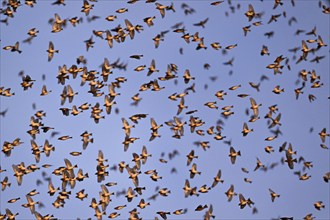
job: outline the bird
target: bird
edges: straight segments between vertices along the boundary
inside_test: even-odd
[[[326,133],[326,128],[323,128],[321,132],[319,132],[319,135],[321,139],[322,143],[325,143],[325,138],[330,136],[330,134]]]
[[[53,91],[51,90],[48,91],[45,84],[44,86],[43,84],[42,90],[40,95],[43,96],[47,95]]]
[[[190,80],[195,80],[195,77],[192,77],[190,74],[190,72],[187,68],[184,73],[184,77],[183,75],[184,81],[186,84],[189,83]]]
[[[234,192],[234,185],[231,185],[230,187],[225,193],[228,199],[228,202],[230,202],[234,196],[237,196],[237,193]]]
[[[52,41],[50,41],[49,44],[47,52],[48,52],[48,60],[49,62],[53,59],[54,53],[59,53],[59,50],[55,50],[54,47],[54,43],[53,45]]]
[[[156,2],[155,5],[156,5],[156,9],[159,10],[160,13],[163,19],[165,16],[165,11],[167,7],[167,6],[161,4]]]
[[[270,54],[268,51],[268,47],[264,45],[263,44],[262,49],[260,53],[261,56],[267,55],[271,55]]]
[[[320,210],[323,208],[325,208],[325,206],[322,201],[318,201],[314,203],[314,205],[315,209]]]
[[[151,75],[155,72],[159,72],[158,68],[157,70],[156,67],[155,61],[153,58],[149,67],[148,66],[148,71],[147,76],[150,76]]]
[[[117,17],[116,15],[108,15],[105,19],[108,21],[112,22],[113,21],[118,18]]]
[[[16,216],[20,214],[18,212],[14,214],[13,215],[12,211],[7,208],[6,209],[6,215],[7,219],[15,219]]]
[[[112,218],[116,218],[116,217],[120,216],[120,213],[114,212],[112,213],[110,213],[108,217],[112,219]]]
[[[254,12],[254,7],[250,4],[249,3],[248,10],[245,14],[246,17],[248,17],[248,20],[251,21],[256,15],[255,10]]]
[[[265,149],[266,152],[269,153],[274,152],[274,150],[272,146],[266,146]]]
[[[254,170],[255,171],[259,169],[259,168],[263,168],[266,166],[264,165],[263,165],[261,161],[257,158],[257,164]]]
[[[213,6],[215,6],[219,5],[225,1],[217,1],[209,3]]]
[[[219,182],[223,183],[224,181],[225,180],[221,180],[221,170],[219,170],[216,177],[214,177],[214,180],[212,184],[212,188],[214,188]]]
[[[271,118],[269,118],[273,121],[272,122],[269,126],[268,128],[272,128],[277,125],[281,126],[282,124],[280,122],[281,117],[281,113],[279,113],[276,117],[275,119]]]
[[[213,49],[218,50],[222,48],[222,47],[219,42],[214,42],[210,44]],[[206,69],[210,68],[209,67],[209,65],[205,65],[207,66],[204,65],[205,70]]]
[[[130,132],[131,128],[134,128],[135,126],[136,125],[131,125],[131,127],[125,118],[122,118],[123,126],[122,128],[124,129],[125,133],[126,136],[130,136]]]
[[[95,43],[93,40],[93,36],[92,35],[89,39],[84,41],[86,46],[86,49],[88,52],[89,48],[93,48]],[[112,47],[112,43],[111,46],[110,45],[109,41],[108,43],[110,47]]]
[[[170,212],[160,211],[155,212],[159,215],[165,220],[167,219],[167,215],[168,215],[172,214]]]
[[[187,166],[189,166],[194,158],[198,158],[198,156],[195,156],[195,154],[194,150],[191,150],[189,154],[185,157],[187,157]]]
[[[247,33],[251,31],[250,29],[251,25],[247,25],[249,26],[245,26],[242,28],[244,33],[244,36],[247,36]]]
[[[204,37],[201,37],[199,40],[199,42],[196,48],[196,50],[205,49],[206,51],[207,48],[204,43]]]
[[[70,18],[69,21],[71,23],[73,27],[76,27],[77,24],[82,23],[83,20],[81,16],[79,19],[76,15],[75,17]]]
[[[209,207],[207,206],[209,205],[198,205],[195,209],[195,211],[201,211]]]
[[[255,204],[249,199],[251,198],[245,199],[244,196],[241,194],[239,194],[239,205],[242,210],[246,205],[250,206],[251,204]]]
[[[249,129],[247,124],[245,123],[243,124],[243,128],[242,132],[243,136],[246,136],[248,133],[253,132],[253,129]]]
[[[6,176],[1,182],[2,187],[2,191],[3,191],[7,188],[5,187],[10,187],[11,185],[12,184],[8,182],[8,177]]]
[[[177,116],[178,115],[181,113],[184,108],[188,108],[188,106],[185,106],[185,102],[184,97],[182,97],[178,106]]]
[[[16,197],[18,198],[14,198],[7,201],[7,203],[14,203],[18,201],[19,199],[20,201],[20,197]]]
[[[201,172],[197,170],[197,166],[195,162],[192,166],[193,167],[189,170],[190,172],[190,177],[191,179],[194,178],[194,177],[196,174],[201,175]]]
[[[271,15],[271,17],[269,21],[268,20],[268,24],[272,23],[273,21],[277,22],[277,19],[282,15],[280,14],[274,14],[276,15]]]
[[[92,4],[88,4],[90,3],[86,0],[84,0],[83,3],[82,9],[81,12],[84,12],[86,16],[88,16],[90,12],[93,8],[95,6]]]
[[[128,19],[125,19],[126,30],[128,31],[131,39],[133,40],[135,35],[135,28]],[[126,13],[127,9],[125,9],[121,11],[125,11]]]
[[[28,195],[26,195],[27,203],[22,205],[23,207],[31,209],[30,210],[32,215],[33,213],[34,215],[35,209],[35,205],[40,203],[38,202],[34,202],[34,200]]]
[[[209,18],[207,18],[197,23],[193,24],[195,26],[202,26],[200,27],[205,28],[205,24],[208,22]]]
[[[276,94],[280,94],[285,91],[283,90],[285,89],[281,89],[279,85],[278,85],[273,89],[272,93],[273,92]]]
[[[6,46],[2,48],[5,50],[10,50],[12,52],[18,52],[19,54],[23,52],[19,49],[19,42],[16,42],[15,45],[11,46]]]
[[[150,27],[154,25],[154,24],[153,20],[157,17],[153,16],[151,17],[147,17],[142,20]]]
[[[275,200],[275,198],[280,197],[280,195],[275,193],[274,191],[269,188],[269,190],[271,197],[272,202],[276,201]]]
[[[330,172],[328,172],[324,174],[323,179],[326,183],[329,182],[330,178]]]
[[[241,156],[241,152],[239,151],[236,152],[234,148],[232,147],[230,147],[230,152],[229,156],[231,160],[231,163],[234,164],[235,164],[236,158],[237,156]]]

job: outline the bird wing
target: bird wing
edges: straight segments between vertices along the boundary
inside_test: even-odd
[[[99,150],[98,154],[98,158],[102,160],[103,160],[104,157],[103,154],[102,150]]]
[[[246,122],[245,124],[244,122],[243,126],[243,130],[248,130],[249,129]]]
[[[113,46],[113,41],[111,32],[108,30],[106,32],[106,36],[109,47],[112,48]]]
[[[72,167],[72,166],[71,162],[67,159],[65,158],[64,160],[67,167]]]
[[[252,106],[256,106],[257,105],[255,100],[252,98],[250,98],[251,107]]]
[[[234,148],[232,147],[230,147],[230,153],[235,153],[236,152]]]
[[[47,90],[46,85],[43,85],[42,90],[42,94],[48,93],[47,92]]]
[[[159,8],[160,13],[163,19],[165,16],[165,10],[163,8]]]
[[[157,127],[157,123],[155,122],[154,118],[152,118],[150,119],[152,128],[153,128]]]
[[[108,188],[104,185],[102,183],[101,187],[103,195],[104,194],[109,194]]]
[[[239,200],[241,203],[246,201],[246,200],[242,194],[239,194]]]
[[[220,180],[221,176],[221,171],[220,168],[217,174],[217,176]]]
[[[129,32],[130,38],[133,39],[134,39],[135,32],[134,29],[133,25],[132,25],[128,19],[125,19],[125,23]]]
[[[130,126],[129,125],[126,119],[124,118],[122,118],[122,120],[124,127]]]
[[[49,44],[49,50],[54,50],[54,45],[52,41],[50,41]]]
[[[250,4],[249,3],[248,9],[250,12],[254,12],[254,9],[252,5]]]
[[[48,189],[49,191],[53,191],[55,189],[51,181],[49,181],[48,185]]]

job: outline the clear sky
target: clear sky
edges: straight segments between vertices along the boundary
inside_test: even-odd
[[[39,193],[31,198],[42,203],[43,207],[36,205],[36,211],[42,215],[52,214],[59,219],[94,218],[95,212],[90,206],[92,198],[100,200],[101,185],[110,182],[117,182],[116,186],[108,187],[109,191],[115,193],[135,187],[126,170],[122,173],[111,168],[123,161],[133,167],[133,153],[140,155],[144,145],[152,156],[140,167],[139,186],[147,189],[130,202],[123,196],[112,195],[103,218],[116,211],[121,214],[117,219],[127,219],[131,210],[136,207],[142,219],[161,218],[158,211],[171,212],[169,219],[202,219],[207,209],[195,211],[197,205],[212,205],[215,219],[269,219],[283,217],[303,218],[310,213],[318,219],[330,219],[329,184],[322,179],[329,170],[329,138],[323,143],[319,134],[325,128],[329,134],[329,46],[319,47],[318,35],[329,45],[329,6],[329,1],[292,1],[283,0],[274,10],[274,1],[225,1],[217,5],[211,5],[212,1],[158,1],[154,3],[146,3],[142,0],[132,4],[122,1],[106,1],[88,2],[94,5],[87,16],[82,11],[83,1],[66,0],[65,5],[52,5],[53,1],[38,1],[31,7],[22,2],[10,18],[7,12],[13,10],[11,6],[2,5],[1,24],[1,71],[0,86],[16,94],[10,97],[0,96],[1,144],[11,143],[18,137],[23,143],[12,148],[10,157],[0,153],[1,170],[7,170],[0,173],[0,182],[7,177],[11,186],[0,192],[0,213],[5,214],[7,208],[13,213],[19,212],[17,219],[31,219],[35,217],[27,208],[21,206],[27,203],[26,194],[35,188]],[[97,81],[103,81],[101,67],[106,57],[112,65],[118,59],[127,69],[112,68],[105,86],[99,89],[100,97],[92,97],[88,81],[81,87],[82,72],[75,78],[69,73],[64,85],[58,83],[59,67],[76,65],[89,71],[97,71]],[[57,209],[52,204],[59,194],[59,190],[52,197],[48,193],[48,178],[57,187],[61,187],[61,177],[51,173],[56,169],[65,165],[65,158],[78,167],[72,170],[76,177],[79,169],[89,174],[89,178],[76,182],[75,188],[65,187],[71,194],[62,207]],[[44,134],[40,126],[40,132],[34,140],[42,151],[46,139],[55,147],[48,158],[43,152],[38,163],[31,151],[30,118],[41,109],[47,114],[40,121],[46,126],[55,128]],[[94,106],[98,103],[103,111],[99,115],[105,117],[94,123],[90,108],[77,115],[64,116],[59,109],[77,107],[86,102]],[[183,188],[187,178],[191,187],[211,186],[219,169],[222,173],[223,183],[219,183],[207,192],[185,198]],[[111,114],[107,114],[104,106],[104,98],[109,92],[108,85],[116,81],[116,77],[124,77],[128,80],[120,84]],[[119,24],[127,35],[124,42],[113,41],[113,48],[109,47],[107,41],[95,35],[92,31],[104,31],[101,37],[106,38],[105,31],[110,30],[113,37],[117,34],[114,30]],[[40,169],[24,175],[22,185],[18,186],[12,165],[17,165],[22,162],[27,166],[35,163]],[[96,176],[97,159],[100,149],[107,160],[109,176],[99,183]],[[284,142],[291,143],[297,162],[291,170],[286,162],[286,151],[279,152],[279,148]],[[122,118],[135,127],[130,129],[130,136],[139,138],[125,151],[122,143],[125,139]],[[173,138],[174,132],[165,122],[173,121],[176,116],[183,122],[184,134],[180,139]],[[167,98],[174,93],[180,94],[195,84],[195,92],[189,90],[184,99],[185,108],[177,115],[180,98],[174,101]],[[70,104],[69,99],[61,106],[61,96],[64,86],[70,86],[77,93]],[[278,109],[272,116],[274,120],[281,113],[280,124],[268,129],[272,120],[265,118],[271,105],[277,105]],[[139,91],[141,85],[156,80],[163,89],[159,91]],[[126,29],[125,18],[134,26],[140,25],[144,28],[131,39]],[[149,142],[151,134],[150,118],[163,125],[157,130],[160,136]],[[172,72],[177,78],[162,81],[169,64],[177,64],[177,73]],[[207,48],[196,49],[201,40],[187,42],[181,37],[185,34],[191,36],[197,33]],[[248,122],[254,113],[251,108],[250,97],[259,105],[259,119],[254,122]],[[204,123],[192,133],[189,126],[189,120],[191,116],[200,118]],[[93,142],[84,150],[80,135],[86,131],[92,134]],[[239,193],[253,201],[254,205],[239,209]],[[51,33],[54,22],[56,13],[66,25],[58,24],[64,29],[56,33]],[[21,72],[34,80],[31,88],[23,90]],[[154,200],[147,200],[163,188],[167,188],[172,192],[166,197],[160,195]],[[162,178],[156,182],[143,172],[155,169]],[[234,184],[236,196],[228,203],[225,192]],[[48,62],[48,52],[50,41],[59,52]],[[229,155],[231,146],[241,154],[232,165]],[[23,41],[29,37],[28,32],[32,27],[39,31],[29,44]],[[198,157],[187,167],[187,156],[193,149]],[[190,170],[194,162],[201,174],[190,179]],[[149,66],[153,59],[159,71],[147,76]],[[128,118],[136,114],[148,114],[136,124]],[[302,41],[307,44],[308,50],[306,59],[296,63],[303,54]],[[82,201],[76,198],[76,193],[84,188],[88,196]],[[225,106],[231,106],[232,115],[226,118],[222,114]],[[246,15],[249,9],[249,3],[253,6],[255,14],[251,21]],[[209,141],[209,147],[205,151],[194,143]],[[141,198],[151,204],[144,209],[137,208]],[[215,140],[217,125],[221,125],[222,140]],[[154,16],[154,25],[149,27],[142,19]],[[281,66],[280,73],[275,74],[273,69],[266,68],[270,64]],[[164,19],[156,7],[156,3],[166,7]],[[242,136],[244,122],[254,131]],[[74,27],[68,20],[77,16],[82,21]],[[156,49],[153,38],[165,31]],[[131,97],[138,93],[142,100],[135,106]],[[186,84],[183,77],[186,69],[193,78]],[[266,166],[266,171],[261,168],[254,171],[258,159]],[[39,96],[44,84],[51,92],[44,96]],[[269,188],[281,196],[272,202]],[[313,205],[320,200],[326,206],[319,211]],[[86,50],[86,42],[92,35],[93,47]],[[227,93],[221,100],[214,95],[221,90]],[[17,41],[22,52],[10,51]],[[278,85],[285,91],[275,95],[273,89]],[[187,209],[186,213],[179,215],[171,213],[178,209]],[[86,63],[76,64],[78,56],[84,56]],[[295,90],[303,86],[301,95],[296,99]],[[302,71],[308,71],[306,81],[298,74]],[[275,151],[268,154],[265,150],[265,146],[272,146]],[[269,54],[261,55],[262,46],[267,46]],[[281,131],[274,140],[266,141],[267,137],[274,137],[277,129]],[[216,42],[223,48],[216,50],[210,45]],[[113,22],[105,19],[110,15],[118,16]],[[216,102],[214,109],[204,105],[209,102]],[[143,71],[134,71],[140,65],[147,65]],[[73,139],[63,140],[57,139],[68,134]],[[21,199],[12,204],[6,201],[17,197]],[[242,28],[248,26],[250,30],[245,37]],[[120,205],[127,205],[124,209],[117,211],[113,209]],[[82,152],[81,156],[72,156],[69,152]],[[273,15],[277,15],[277,21],[268,22]],[[124,8],[129,10],[121,14],[115,11]],[[139,59],[129,58],[133,55],[144,55]],[[206,132],[213,125],[214,135]],[[316,99],[310,103],[308,95],[313,95]],[[305,162],[312,162],[313,167],[307,168]],[[201,21],[206,21],[204,27],[196,25]],[[311,81],[312,71],[316,73],[316,79]],[[249,84],[259,84],[259,91]],[[203,130],[204,136],[197,134],[196,130]],[[175,151],[179,153],[172,158],[168,157]],[[43,164],[51,164],[50,168],[43,168]],[[271,32],[273,36],[269,38],[264,34]],[[184,33],[178,33],[177,29],[184,29]],[[231,49],[224,49],[231,45],[237,45]],[[244,166],[250,173],[242,172]],[[302,180],[304,174],[311,178]],[[168,10],[172,3],[175,10]],[[277,63],[281,55],[285,59]],[[252,183],[246,182],[243,178],[248,178]],[[236,90],[228,89],[240,85]],[[185,114],[194,110],[199,110],[191,114]],[[167,163],[159,162],[162,157]],[[245,98],[237,96],[247,94]],[[171,172],[174,167],[177,173]]]

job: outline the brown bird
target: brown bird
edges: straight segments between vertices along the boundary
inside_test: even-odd
[[[237,153],[233,147],[230,147],[230,152],[229,156],[231,160],[231,163],[234,164],[235,164],[236,158],[237,156],[241,156],[241,155],[240,151],[237,151]]]
[[[224,181],[225,180],[221,180],[221,170],[219,170],[216,177],[214,177],[214,182],[213,180],[212,188],[214,188],[219,182],[223,183]]]
[[[88,4],[90,3],[86,0],[84,0],[83,3],[82,9],[81,12],[84,12],[86,16],[88,16],[90,12],[90,10],[92,10],[94,6],[93,4]]]
[[[149,67],[148,66],[148,71],[147,76],[149,76],[153,73],[155,72],[159,72],[158,68],[157,70],[156,67],[155,61],[153,58]]]
[[[154,16],[152,17],[147,17],[142,20],[150,27],[154,25],[153,20],[157,17]]]
[[[248,17],[248,20],[251,21],[256,15],[255,10],[254,12],[254,7],[250,4],[249,3],[248,10],[245,14],[246,17]]]
[[[272,202],[276,201],[275,200],[275,198],[280,197],[280,195],[275,193],[274,191],[269,188],[269,190],[271,197]]]
[[[209,18],[207,18],[197,23],[193,24],[195,26],[202,26],[200,27],[205,28],[205,24],[208,22]]]
[[[252,206],[250,205],[255,203],[249,199],[251,198],[245,199],[244,196],[241,194],[239,194],[239,205],[242,210],[246,205],[250,206]]]
[[[323,208],[325,208],[325,206],[322,201],[318,201],[314,203],[314,205],[315,209],[320,210]]]
[[[261,161],[257,158],[257,164],[254,170],[255,171],[259,169],[260,168],[265,168],[265,164],[264,166]]]
[[[322,143],[325,143],[325,139],[328,135],[329,138],[330,134],[328,133],[326,133],[326,128],[323,128],[321,132],[320,131],[319,135],[321,139]]]
[[[48,51],[47,49],[48,55],[48,61],[50,62],[52,59],[54,55],[54,53],[59,53],[59,50],[55,50],[54,47],[53,43],[50,41],[49,44]]]
[[[201,175],[201,172],[197,170],[197,165],[195,163],[191,166],[193,167],[189,170],[190,172],[190,177],[191,179],[194,178],[194,177],[196,174]]]
[[[3,191],[7,188],[5,187],[10,187],[11,185],[12,184],[8,182],[8,177],[6,176],[3,180],[2,182],[1,180],[2,190]]]
[[[6,46],[2,48],[5,50],[10,50],[12,52],[18,52],[19,54],[23,52],[19,49],[19,42],[16,42],[14,46]]]
[[[231,185],[230,187],[225,193],[228,199],[228,203],[229,202],[231,201],[233,197],[237,195],[238,194],[234,192],[234,185]]]
[[[248,133],[253,132],[253,129],[249,129],[246,123],[243,124],[243,128],[242,132],[243,136],[246,136]]]
[[[28,195],[26,195],[27,201],[27,203],[22,205],[23,207],[28,208],[29,208],[32,214],[34,214],[35,210],[35,205],[40,203],[38,202],[34,202],[32,198]]]
[[[219,5],[225,1],[217,1],[209,3],[213,6],[215,6]]]

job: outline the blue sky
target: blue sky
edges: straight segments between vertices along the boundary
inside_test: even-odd
[[[329,219],[329,185],[323,181],[323,175],[329,171],[329,150],[320,147],[321,140],[318,134],[325,127],[329,134],[329,47],[322,47],[313,54],[309,52],[307,60],[296,64],[297,60],[302,53],[300,48],[295,55],[287,50],[302,46],[302,41],[314,40],[321,36],[325,44],[329,44],[329,18],[314,1],[295,1],[294,8],[289,0],[273,9],[274,1],[232,1],[231,5],[227,1],[217,6],[210,5],[211,1],[173,1],[175,12],[167,10],[163,19],[153,3],[139,1],[134,4],[129,4],[123,1],[106,1],[90,2],[94,7],[87,18],[81,10],[84,1],[67,1],[65,6],[52,5],[50,1],[39,1],[32,8],[23,3],[8,21],[8,25],[1,23],[1,48],[20,42],[21,54],[1,49],[1,72],[0,87],[9,88],[16,94],[11,97],[0,96],[1,111],[8,109],[5,117],[1,117],[1,143],[10,142],[19,137],[24,143],[13,149],[10,157],[0,154],[1,168],[8,171],[0,173],[0,182],[7,176],[12,186],[1,192],[1,213],[5,213],[6,208],[19,213],[16,219],[27,219],[35,217],[22,204],[26,203],[26,194],[34,188],[39,192],[32,200],[42,202],[46,207],[35,209],[43,215],[49,213],[60,219],[93,218],[95,211],[89,207],[92,198],[99,200],[100,185],[109,182],[118,182],[108,191],[117,192],[134,186],[127,172],[122,173],[107,169],[109,176],[100,184],[95,175],[99,149],[104,153],[110,167],[124,161],[133,166],[132,153],[140,154],[144,145],[152,156],[142,168],[139,177],[140,186],[147,187],[143,193],[128,203],[124,196],[112,196],[104,218],[114,211],[115,206],[127,204],[126,208],[119,211],[119,218],[126,219],[142,198],[146,200],[154,194],[157,186],[170,189],[172,193],[167,197],[158,196],[145,210],[138,209],[140,218],[149,219],[156,217],[158,211],[172,212],[181,208],[189,209],[185,215],[170,215],[169,219],[201,219],[207,209],[200,212],[193,211],[199,205],[212,204],[216,219],[268,219],[289,216],[301,219],[311,212],[317,219]],[[64,86],[57,83],[58,66],[71,67],[82,54],[87,60],[87,64],[77,66],[101,72],[101,65],[106,57],[112,63],[118,59],[128,66],[126,70],[114,69],[106,84],[114,82],[116,77],[124,77],[128,80],[115,90],[121,94],[115,98],[116,103],[111,114],[107,115],[103,106],[105,96],[93,97],[89,92],[88,83],[81,87],[81,72],[74,80],[71,75],[64,85],[70,85],[77,94],[71,104],[67,100],[62,107],[60,96]],[[47,193],[48,182],[42,179],[42,171],[51,177],[54,186],[61,186],[60,177],[52,174],[53,170],[64,165],[65,157],[89,174],[89,178],[77,183],[74,189],[66,189],[72,193],[63,208],[57,209],[52,206],[57,194],[51,197]],[[48,157],[42,154],[38,164],[31,153],[31,136],[25,132],[30,129],[30,119],[39,109],[47,113],[41,122],[60,133],[51,139],[51,132],[37,134],[35,141],[40,147],[47,139],[57,149]],[[135,25],[142,25],[144,30],[135,34],[133,41],[127,36],[124,43],[116,43],[110,48],[105,41],[93,34],[93,30],[110,30],[120,25],[125,28],[125,18]],[[184,97],[187,108],[177,117],[188,123],[184,127],[184,135],[179,139],[172,138],[173,132],[165,123],[176,115],[180,99],[173,101],[167,98],[174,93],[181,93],[194,83],[196,92],[190,92]],[[94,106],[97,102],[104,109],[101,115],[106,117],[97,124],[92,120],[90,109],[76,116],[64,116],[58,108],[78,106],[86,102]],[[302,158],[313,163],[313,168],[303,171],[303,163],[297,163],[292,170],[285,164],[280,164],[286,153],[277,151],[284,142],[291,143],[297,154],[294,158]],[[224,183],[199,196],[184,197],[183,186],[187,178],[192,186],[210,185],[220,168]],[[179,67],[176,80],[158,81],[163,90],[138,92],[140,85],[166,75],[167,65],[172,63]],[[140,120],[131,131],[131,136],[140,138],[130,145],[128,151],[124,152],[125,133],[122,127],[122,117],[132,124],[128,117],[139,113],[148,114],[147,118]],[[274,141],[264,141],[268,137],[273,136],[264,117],[269,111],[268,107],[276,104],[279,110],[273,116],[281,114],[281,126],[275,125],[283,132]],[[302,80],[298,75],[301,70],[315,71],[323,85],[319,88],[313,88],[309,78],[301,96],[296,100],[294,90],[302,86]],[[181,38],[182,34],[173,32],[172,26],[180,22],[190,36],[198,32],[208,49],[196,50],[197,42],[187,43]],[[67,21],[67,26],[57,33],[51,33],[52,27],[48,22],[56,13],[63,19],[82,17],[83,22],[74,27]],[[236,193],[252,200],[259,213],[252,215],[252,208],[240,209],[238,195],[229,203],[224,193],[234,184]],[[12,166],[21,162],[26,165],[35,164],[42,169],[23,176],[23,184],[18,187]],[[189,115],[184,113],[191,110],[199,110],[191,115],[203,120],[205,124],[197,129],[204,129],[205,137],[189,131]],[[186,166],[186,156],[192,149],[199,158],[193,161],[202,173],[191,180],[188,173],[191,166]],[[281,55],[289,59],[290,71],[283,60],[283,73],[274,75],[273,70],[265,68]],[[223,121],[222,135],[227,137],[223,140],[217,141],[205,132],[209,127],[216,126],[219,120]],[[150,117],[163,126],[157,132],[162,136],[150,142]],[[252,114],[250,98],[263,105],[259,107],[260,119],[255,122],[248,122]],[[26,92],[21,86],[20,70],[36,81]],[[80,135],[85,131],[93,133],[94,141],[83,151]],[[250,23],[245,15],[249,4],[253,5],[255,11],[264,13],[260,19],[254,18]],[[274,169],[253,171],[256,165],[257,157],[266,166],[279,163]],[[231,164],[229,154],[230,145],[241,152],[235,164]],[[162,179],[154,183],[144,172],[155,168]],[[32,27],[40,31],[30,44],[22,42],[28,37],[27,33]],[[221,108],[232,105],[234,114],[226,119],[221,116]],[[169,30],[156,50],[153,39],[158,33]],[[58,51],[48,63],[47,51],[50,40]],[[156,63],[158,71],[147,77],[148,68],[153,58]],[[209,141],[210,148],[205,151],[193,144],[197,141]],[[187,68],[195,79],[185,84],[182,76]],[[259,92],[250,86],[249,81],[258,84],[263,74],[269,78],[261,82]],[[254,131],[243,137],[241,131],[245,121]],[[131,97],[139,92],[142,100],[137,106],[132,106]],[[309,180],[301,181],[296,174],[297,170],[312,176]],[[187,16],[181,7],[184,2],[196,12]],[[83,188],[89,197],[81,201],[74,197]],[[142,19],[155,16],[154,26],[148,27]],[[93,35],[94,47],[86,51],[85,43]],[[326,207],[318,212],[313,204],[322,200]],[[214,94],[221,89],[228,93],[220,101]],[[272,203],[268,188],[281,195]],[[43,85],[53,92],[45,96],[39,96]],[[270,55],[260,56],[262,45],[268,46]],[[210,109],[203,104],[214,101],[220,109]],[[279,95],[271,92],[278,84],[285,91]],[[277,22],[268,23],[271,15],[281,14]],[[209,45],[214,42],[219,42],[223,49],[215,50]],[[309,62],[316,56],[326,56],[319,63]],[[269,145],[276,151],[268,155],[263,149]],[[205,28],[193,25],[208,18]],[[116,15],[117,19],[112,22],[104,20],[109,15]],[[146,69],[140,72],[133,71],[139,65],[146,65]],[[61,141],[56,138],[68,134],[72,139]],[[224,48],[235,43],[237,47],[223,53]],[[180,153],[171,160],[167,156],[175,150]],[[251,30],[245,37],[242,28],[249,25]],[[144,54],[140,60],[128,58],[135,54]],[[22,198],[15,203],[9,205],[8,200],[17,197]],[[81,151],[82,155],[76,157],[69,155],[73,151]],[[317,99],[313,102],[309,102],[308,94],[313,94]],[[115,11],[121,8],[127,8],[128,12],[120,14]],[[169,163],[159,163],[162,153]],[[274,31],[274,36],[269,39],[263,34]],[[88,23],[88,18],[95,15],[100,18]],[[288,22],[293,16],[298,21],[289,26]],[[307,44],[310,49],[318,46],[316,42]],[[157,1],[163,5],[170,5],[172,1]],[[305,35],[316,27],[316,35]],[[108,86],[104,86],[100,91],[108,94]],[[233,66],[223,64],[233,58]],[[247,98],[239,98],[237,94],[249,94]],[[229,87],[241,85],[237,90],[231,91]],[[51,164],[51,168],[42,168],[42,164]],[[252,184],[244,182],[244,178],[252,179]],[[299,35],[294,35],[298,29],[305,31]],[[248,168],[249,173],[241,172],[242,167]],[[260,26],[252,25],[257,21],[263,22]],[[36,180],[42,180],[42,184],[37,187]],[[203,67],[206,63],[211,67],[207,70]],[[174,166],[178,173],[170,173]],[[6,19],[7,15],[1,14],[1,19]],[[323,2],[324,6],[329,7],[329,2]],[[329,137],[325,143],[329,148]],[[229,7],[235,7],[234,14]],[[215,82],[209,79],[216,76]],[[34,102],[37,109],[31,108]],[[244,112],[249,109],[249,116]],[[224,143],[231,140],[231,145]],[[178,53],[181,47],[183,54]]]

